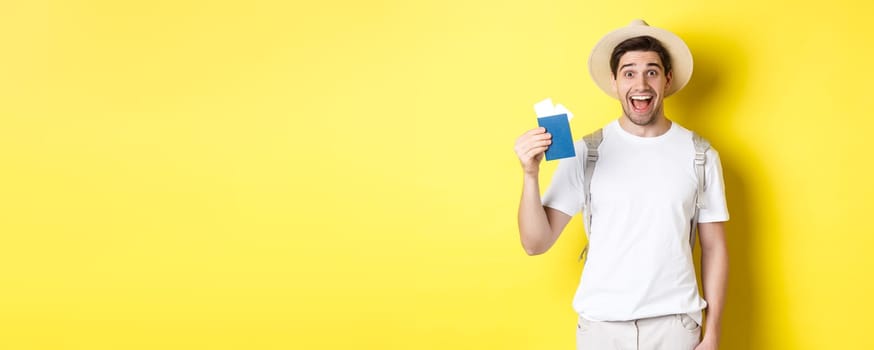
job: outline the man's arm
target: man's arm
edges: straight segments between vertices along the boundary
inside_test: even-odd
[[[551,142],[551,135],[542,127],[527,131],[517,139],[514,149],[519,159],[523,169],[523,189],[518,212],[518,223],[521,242],[527,254],[532,255],[542,254],[552,246],[566,225],[572,217],[557,210],[542,206],[539,190],[539,167],[546,149]]]
[[[713,223],[699,223],[699,234],[702,251],[701,261],[704,298],[708,304],[706,311],[706,319],[704,331],[704,337],[698,349],[717,349],[720,337],[721,320],[727,283],[729,266],[727,248],[725,237],[725,227],[724,222],[715,222]]]
[[[545,253],[555,242],[572,217],[553,208],[545,207],[541,204],[537,175],[530,176],[526,173],[523,183],[523,191],[519,206],[518,221],[521,242],[527,254],[534,255]]]

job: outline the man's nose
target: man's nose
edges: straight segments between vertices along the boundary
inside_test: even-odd
[[[639,74],[634,80],[634,87],[639,88],[645,88],[647,85],[646,77],[645,74]]]

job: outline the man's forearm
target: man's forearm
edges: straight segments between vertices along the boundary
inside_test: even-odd
[[[521,241],[526,252],[530,255],[535,255],[545,252],[549,247],[549,237],[551,234],[551,230],[547,216],[541,202],[538,175],[533,175],[525,174],[523,181],[523,189],[519,207],[518,218],[518,223]]]
[[[721,323],[722,313],[725,302],[725,297],[728,275],[728,255],[724,239],[720,240],[716,240],[707,246],[702,246],[702,276],[704,293],[704,297],[708,304],[706,311],[706,323],[704,331],[705,338],[713,338],[717,343],[721,333]]]

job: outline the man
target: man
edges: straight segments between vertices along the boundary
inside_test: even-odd
[[[693,224],[699,188],[695,165],[696,150],[692,132],[669,120],[664,113],[663,99],[682,89],[691,77],[692,67],[691,53],[685,43],[674,34],[637,20],[629,26],[609,33],[595,46],[589,60],[590,73],[601,89],[620,101],[623,115],[603,128],[603,140],[597,148],[599,157],[590,180],[591,219],[588,224],[589,250],[573,306],[579,317],[577,328],[577,349],[717,350],[727,277],[728,263],[723,223],[728,220],[720,160],[717,152],[711,148],[706,151],[704,183],[697,225],[702,252],[703,299],[699,294],[689,237]],[[572,216],[584,209],[583,193],[587,148],[583,140],[575,143],[577,157],[562,159],[542,200],[539,193],[539,164],[552,138],[542,127],[527,132],[518,138],[515,149],[523,168],[523,190],[518,216],[521,242],[528,255],[542,254],[552,246]],[[707,311],[707,321],[702,334],[703,309]]]

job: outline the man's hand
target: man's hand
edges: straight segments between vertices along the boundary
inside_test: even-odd
[[[695,347],[695,350],[716,350],[718,349],[718,345],[714,338],[710,338],[705,336],[701,343],[699,343],[699,345]]]
[[[530,130],[521,135],[516,141],[514,149],[521,163],[523,170],[526,175],[537,175],[539,171],[539,166],[546,150],[551,143],[551,134],[547,133],[545,128],[542,127]]]

